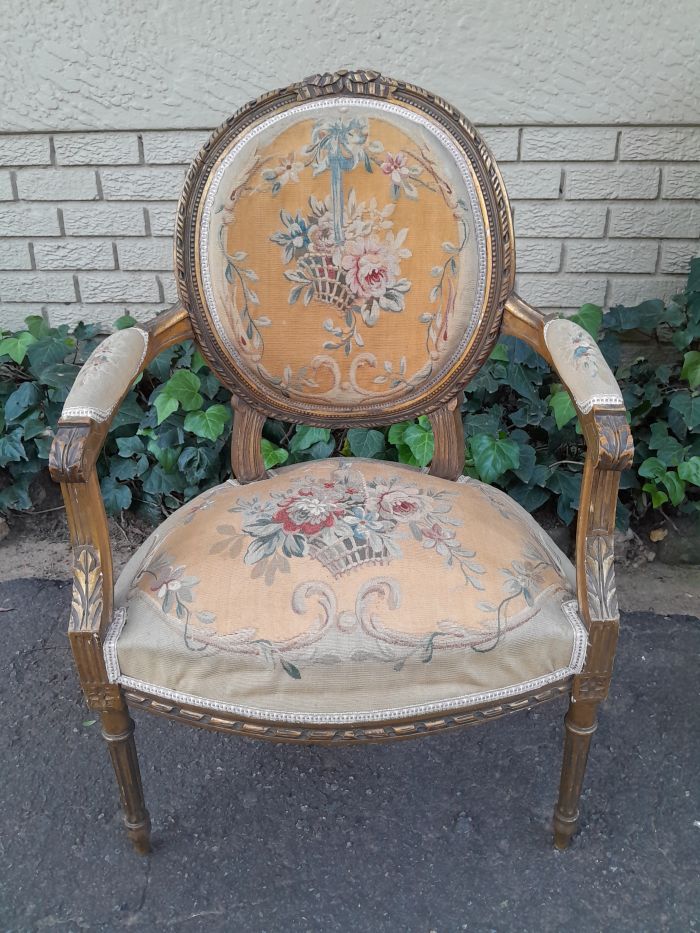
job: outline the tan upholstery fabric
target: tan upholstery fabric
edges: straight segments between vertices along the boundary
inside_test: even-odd
[[[283,397],[342,405],[399,399],[440,378],[462,351],[477,326],[481,312],[485,272],[484,231],[474,187],[466,162],[451,138],[424,115],[386,101],[329,99],[300,105],[255,126],[223,156],[206,198],[199,248],[206,301],[223,350],[254,385],[272,387]]]
[[[570,563],[525,511],[501,492],[477,482],[453,483],[394,464],[355,459],[322,461],[283,469],[267,480],[241,487],[230,482],[207,492],[175,513],[145,542],[123,571],[116,588],[116,616],[105,651],[111,679],[182,700],[225,708],[248,716],[316,722],[337,722],[406,716],[516,694],[580,670],[585,648],[585,632],[572,603],[576,580]]]
[[[138,375],[147,350],[148,334],[139,328],[131,327],[112,334],[99,344],[83,365],[66,399],[62,413],[63,417],[85,416],[99,422],[107,419],[121,398]]]
[[[593,338],[580,326],[565,319],[556,319],[548,322],[545,327],[545,341],[559,375],[569,390],[579,409],[585,413],[591,410],[594,405],[607,406],[620,406],[624,405],[620,389],[611,370]]]

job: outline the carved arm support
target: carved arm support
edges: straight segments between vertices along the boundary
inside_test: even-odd
[[[600,700],[606,696],[612,668],[619,622],[614,569],[614,535],[616,508],[620,474],[632,464],[633,446],[621,392],[613,374],[593,339],[575,323],[562,319],[547,319],[513,293],[506,303],[503,332],[523,339],[552,365],[573,400],[586,443],[576,541],[577,596],[582,617],[589,631],[589,646],[584,670],[574,681],[572,696],[578,700]]]
[[[53,479],[61,484],[73,550],[73,589],[69,633],[83,688],[90,706],[95,709],[108,709],[118,702],[119,688],[109,684],[100,647],[101,637],[111,621],[113,590],[112,558],[106,516],[95,465],[115,413],[134,381],[154,357],[164,349],[192,336],[188,315],[180,306],[175,306],[157,317],[143,328],[131,328],[111,334],[95,349],[82,368],[66,400],[50,453],[49,468]]]

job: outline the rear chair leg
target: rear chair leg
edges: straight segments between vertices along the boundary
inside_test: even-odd
[[[135,726],[124,703],[122,708],[105,710],[101,714],[102,734],[107,743],[119,790],[128,835],[138,854],[147,854],[151,851],[150,836],[150,818],[144,802],[142,784],[135,743],[133,735]]]
[[[572,698],[565,719],[565,738],[559,797],[554,813],[554,844],[557,849],[566,849],[578,826],[579,816],[579,803],[591,740],[597,726],[597,712],[600,701],[574,701]]]

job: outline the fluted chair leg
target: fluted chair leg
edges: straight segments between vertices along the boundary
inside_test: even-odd
[[[102,727],[102,734],[107,743],[119,790],[124,814],[124,821],[130,840],[139,854],[147,854],[151,851],[150,836],[150,818],[144,802],[143,790],[134,737],[134,724],[125,705],[123,709],[103,711],[101,715]]]
[[[565,719],[565,738],[559,797],[554,813],[554,845],[561,850],[567,848],[572,837],[577,830],[579,819],[579,804],[591,740],[597,726],[597,711],[600,701],[576,701],[571,700]]]

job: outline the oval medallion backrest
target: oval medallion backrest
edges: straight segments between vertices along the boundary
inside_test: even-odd
[[[511,217],[503,183],[494,161],[475,129],[450,105],[419,88],[366,71],[317,76],[250,102],[216,131],[190,168],[178,209],[176,259],[179,291],[205,356],[222,381],[252,408],[280,418],[310,424],[385,424],[434,410],[455,396],[486,360],[498,335],[503,305],[512,288],[515,265]]]

